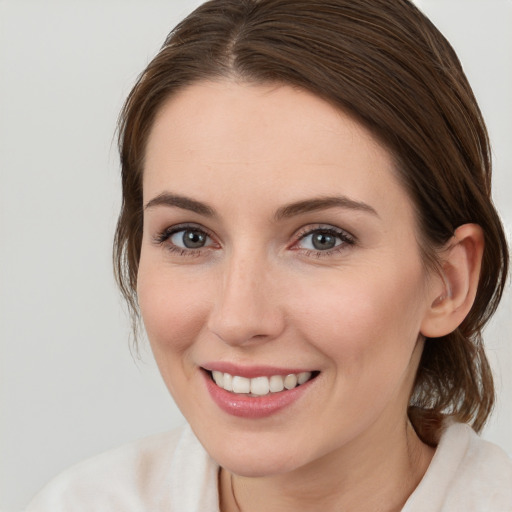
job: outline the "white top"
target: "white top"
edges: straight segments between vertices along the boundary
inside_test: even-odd
[[[92,458],[65,471],[42,490],[31,503],[25,512],[218,512],[218,465],[210,458],[188,426],[182,429],[148,438]],[[402,512],[512,512],[512,461],[500,448],[479,438],[470,427],[464,424],[452,424],[444,433],[426,474],[403,508]]]

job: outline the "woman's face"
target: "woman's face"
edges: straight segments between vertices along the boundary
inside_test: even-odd
[[[144,230],[138,278],[138,299],[152,349],[165,383],[205,448],[222,466],[238,474],[250,476],[281,473],[307,466],[333,455],[373,449],[406,421],[406,409],[422,347],[421,326],[431,301],[427,299],[428,279],[419,254],[412,203],[395,177],[391,156],[362,125],[312,94],[286,86],[253,85],[227,82],[193,84],[170,99],[161,109],[149,137],[144,172]]]

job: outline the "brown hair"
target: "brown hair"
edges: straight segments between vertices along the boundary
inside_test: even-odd
[[[499,303],[505,285],[508,266],[508,250],[502,226],[491,201],[491,157],[487,132],[474,96],[452,47],[427,18],[408,0],[213,0],[200,6],[171,32],[159,53],[140,76],[121,113],[119,125],[119,144],[122,168],[123,201],[115,238],[114,255],[118,283],[136,319],[138,315],[136,285],[142,234],[142,180],[145,146],[155,116],[165,100],[179,89],[198,81],[228,78],[258,83],[271,82],[288,84],[308,90],[354,116],[385,144],[395,157],[397,172],[416,207],[421,249],[426,263],[431,267],[437,264],[436,249],[445,244],[457,227],[465,223],[477,223],[484,229],[485,241],[482,270],[475,303],[461,326],[449,335],[426,341],[410,403],[409,415],[421,437],[432,445],[442,417],[451,413],[459,421],[471,423],[477,431],[481,429],[494,404],[494,389],[491,371],[482,346],[481,330]]]

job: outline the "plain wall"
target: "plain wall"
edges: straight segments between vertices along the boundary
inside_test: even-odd
[[[200,2],[147,0],[0,0],[0,453],[0,512],[21,510],[35,492],[56,473],[86,457],[131,440],[174,427],[183,421],[162,383],[148,350],[143,350],[143,361],[134,361],[129,350],[129,322],[113,280],[111,266],[111,243],[120,200],[119,170],[114,135],[117,114],[136,77],[158,49],[171,27]],[[510,235],[512,224],[512,154],[510,140],[512,129],[512,2],[505,0],[424,0],[418,3],[453,43],[464,64],[489,126],[495,157],[495,196]],[[499,313],[487,332],[489,354],[496,371],[499,396],[498,408],[484,435],[512,452],[512,351],[511,292],[509,288]]]

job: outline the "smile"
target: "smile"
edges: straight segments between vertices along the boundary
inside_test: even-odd
[[[209,395],[220,409],[232,416],[250,419],[260,419],[271,416],[290,407],[308,393],[320,375],[320,371],[297,371],[282,369],[264,367],[238,368],[228,363],[219,364],[207,365],[216,367],[216,369],[209,369],[202,367],[201,373]],[[246,376],[236,375],[240,373]]]
[[[293,373],[286,375],[259,376],[254,378],[248,378],[214,370],[211,374],[212,379],[218,387],[235,394],[241,394],[255,397],[268,395],[270,393],[278,393],[284,390],[291,390],[311,380],[314,376],[313,372],[302,372],[297,374]]]

